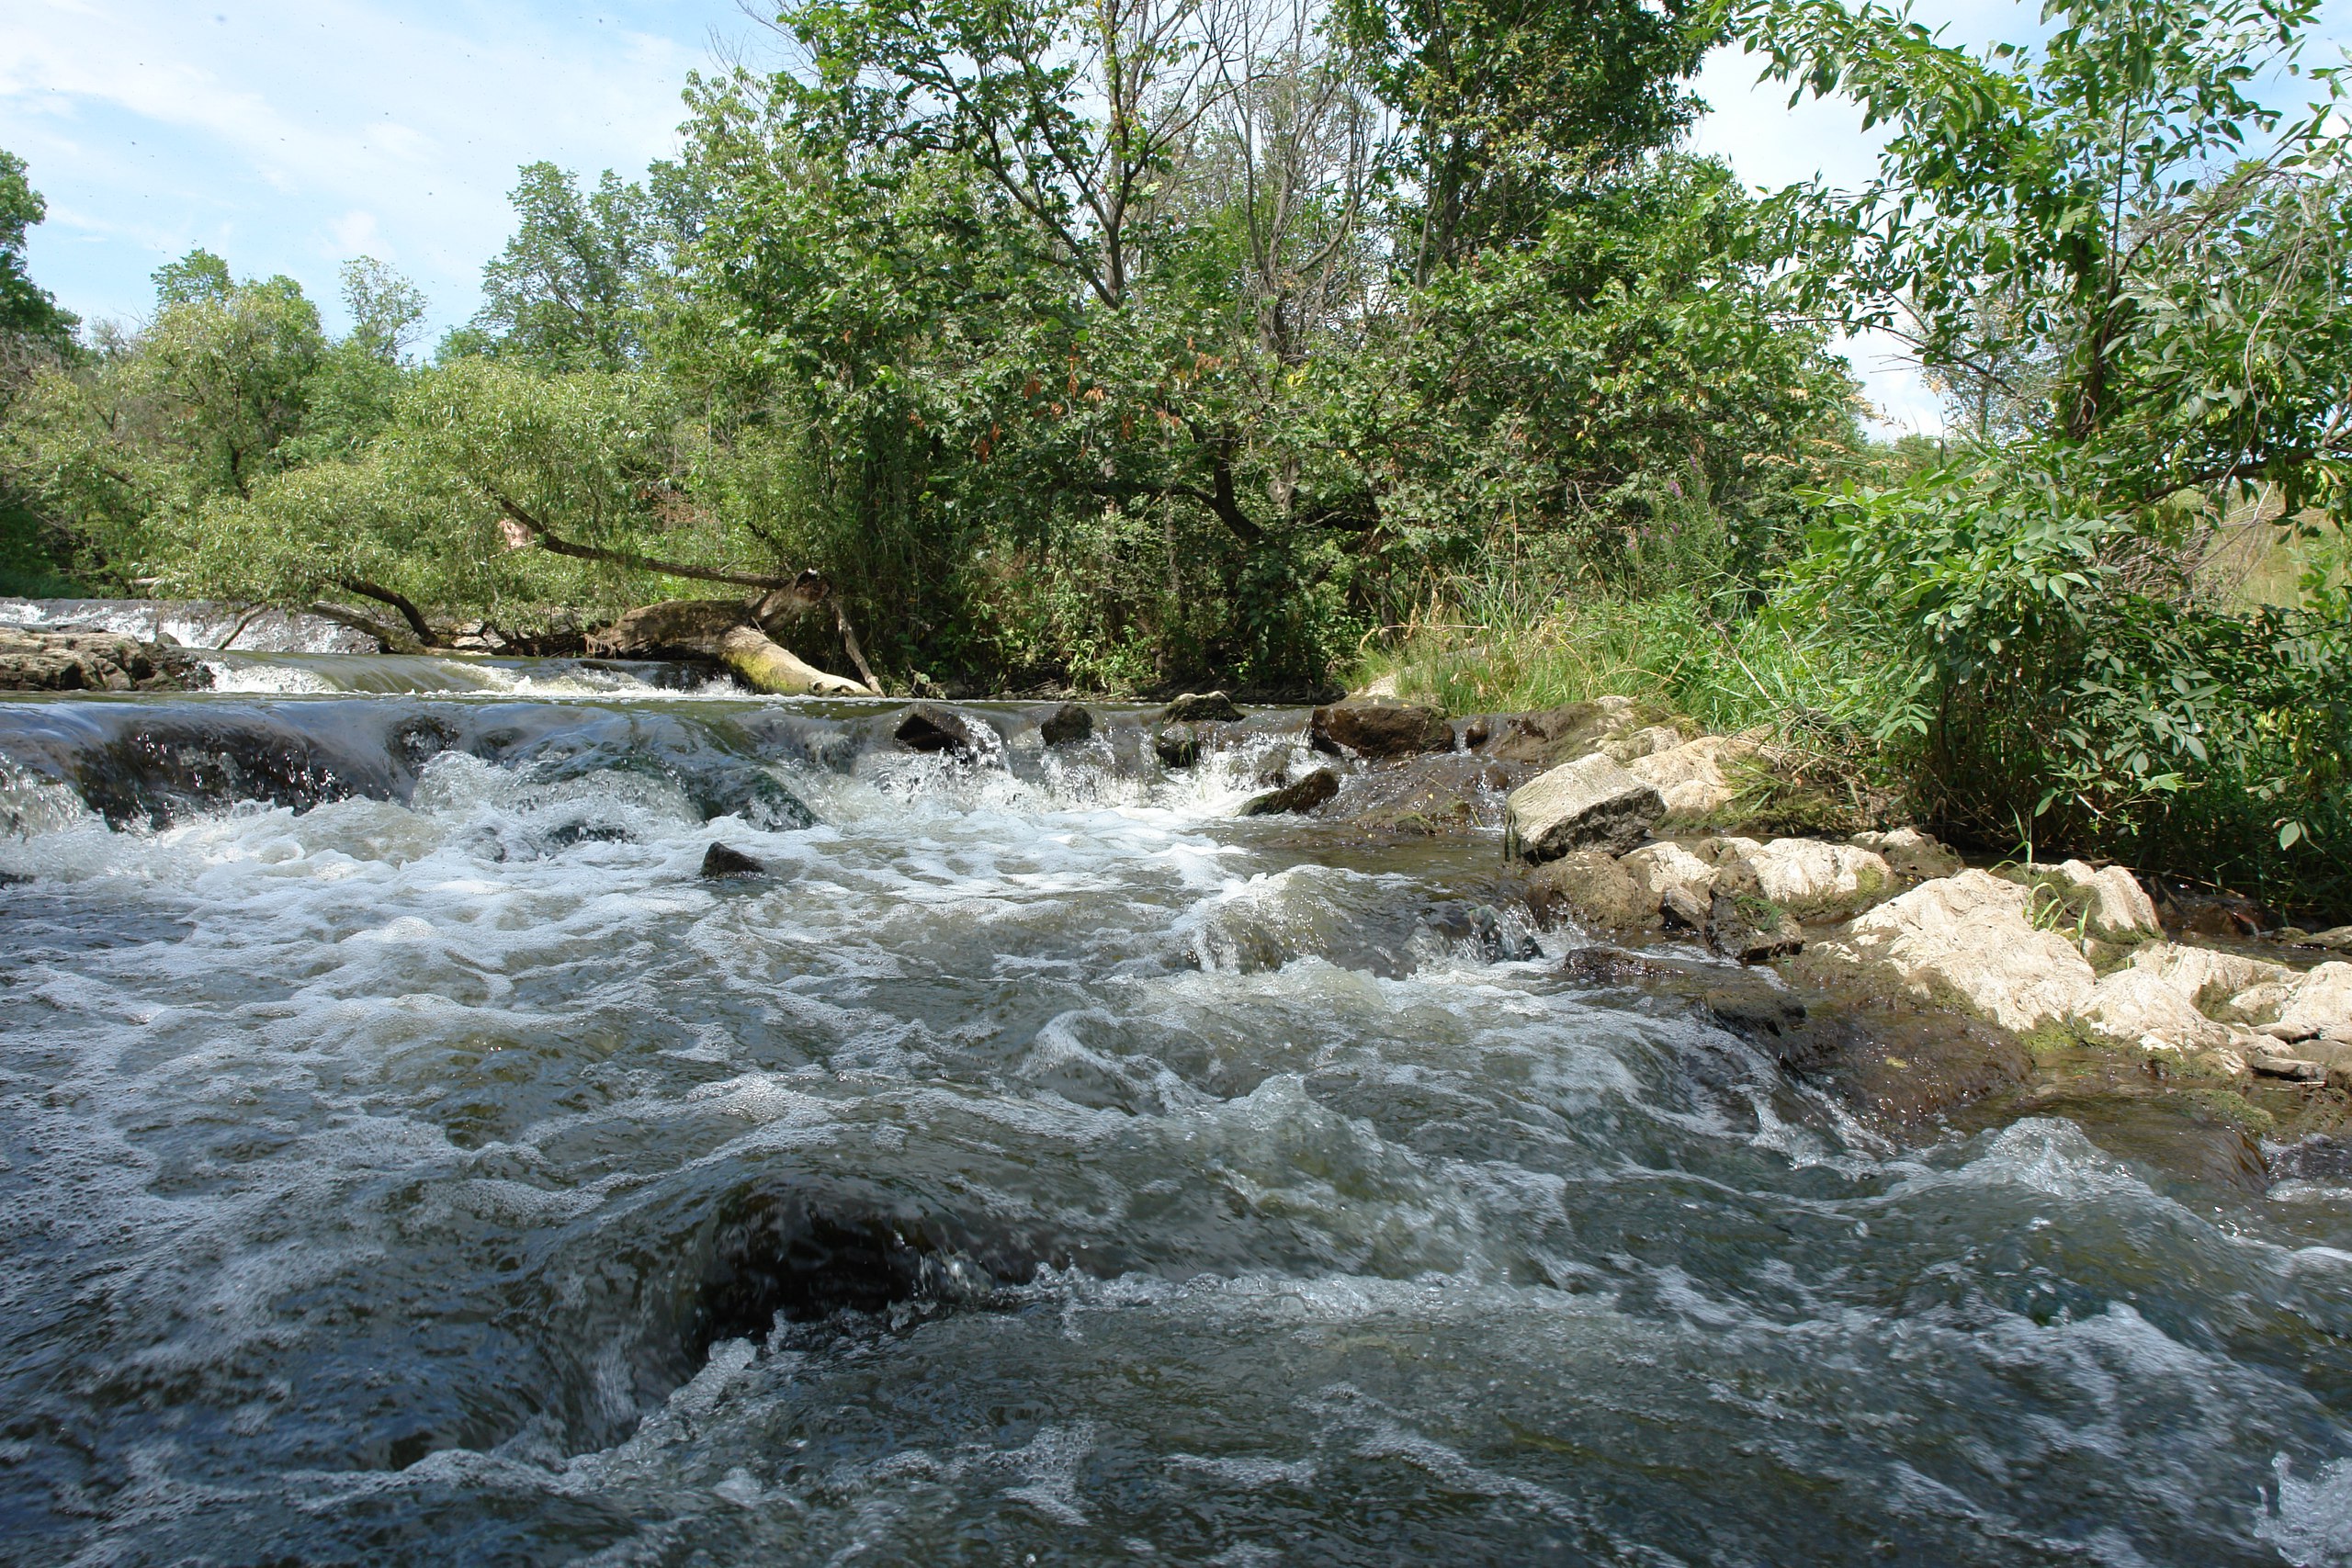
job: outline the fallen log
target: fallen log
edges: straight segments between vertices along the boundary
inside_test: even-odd
[[[755,619],[756,605],[729,600],[665,601],[632,609],[609,626],[588,635],[587,650],[597,656],[625,658],[695,658],[718,662],[756,690],[775,694],[865,695],[869,689],[854,680],[828,673],[805,661],[772,638]]]

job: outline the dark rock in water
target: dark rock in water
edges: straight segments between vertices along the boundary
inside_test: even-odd
[[[874,1314],[904,1303],[985,1307],[994,1303],[1009,1285],[1027,1281],[1040,1266],[1068,1266],[1081,1261],[1052,1247],[1033,1248],[1012,1235],[988,1235],[956,1222],[844,1201],[832,1204],[797,1193],[756,1192],[739,1200],[720,1217],[684,1337],[690,1365],[719,1339],[765,1337],[777,1323],[811,1322],[846,1314]]]
[[[2292,1179],[2339,1186],[2352,1186],[2352,1137],[2314,1134],[2272,1153],[2267,1162],[2271,1175],[2278,1180]]]
[[[713,843],[707,848],[699,871],[701,877],[715,879],[743,875],[763,874],[768,870],[765,863],[751,855],[719,843]]]
[[[1653,958],[1621,948],[1596,945],[1571,950],[1563,959],[1560,972],[1573,982],[1598,987],[1619,987],[1636,986],[1657,980],[1689,979],[1697,970],[1692,964]]]
[[[895,739],[910,750],[921,752],[950,752],[962,757],[973,756],[981,749],[969,722],[959,713],[936,704],[918,703],[911,707],[895,731]]]
[[[0,626],[0,690],[62,691],[207,690],[214,683],[209,670],[186,650],[161,641],[148,642],[113,633],[87,631],[39,631]]]
[[[1187,726],[1171,725],[1159,730],[1153,737],[1153,750],[1162,764],[1170,769],[1191,768],[1198,761],[1202,745],[1198,731]]]
[[[1244,715],[1224,691],[1203,694],[1189,694],[1180,696],[1167,705],[1160,716],[1162,724],[1208,721],[1231,722],[1242,720]]]
[[[1434,707],[1372,702],[1349,702],[1313,710],[1309,729],[1310,743],[1318,750],[1336,753],[1343,749],[1369,759],[1381,760],[1426,752],[1452,750],[1454,734],[1440,711]]]
[[[33,880],[29,875],[0,871],[0,887],[27,884]]]
[[[1294,783],[1256,796],[1240,807],[1238,816],[1250,817],[1310,811],[1329,802],[1339,793],[1341,782],[1334,770],[1324,768],[1310,773]]]
[[[1543,950],[1532,935],[1510,922],[1491,905],[1481,905],[1473,912],[1473,936],[1480,950],[1492,962],[1520,962],[1540,957]]]
[[[1059,746],[1082,742],[1091,738],[1095,726],[1094,716],[1089,709],[1074,702],[1061,705],[1041,722],[1038,732],[1046,746]]]
[[[548,830],[543,837],[552,848],[566,848],[584,842],[634,842],[634,836],[626,829],[615,825],[582,821],[572,821],[559,825]]]
[[[1346,821],[1372,834],[1434,837],[1497,827],[1502,818],[1502,796],[1512,782],[1513,771],[1468,754],[1420,754],[1357,774],[1351,784],[1344,810]]]
[[[1802,930],[1785,910],[1758,895],[1726,892],[1719,887],[1713,894],[1708,913],[1705,933],[1710,946],[1718,953],[1747,964],[1802,952],[1804,942]]]

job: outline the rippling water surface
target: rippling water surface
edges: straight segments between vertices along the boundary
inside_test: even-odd
[[[0,1554],[29,1562],[2335,1563],[2352,1562],[2352,1190],[2308,1179],[2257,1196],[2198,1189],[2116,1161],[2063,1120],[1898,1148],[1666,999],[1578,988],[1547,958],[1490,963],[1458,916],[1496,891],[1492,838],[1364,850],[1327,829],[1227,817],[1283,736],[1194,776],[1121,765],[1110,741],[1048,754],[1021,728],[976,763],[910,755],[858,739],[856,710],[640,695],[537,705],[486,698],[237,696],[0,703]],[[319,737],[307,794],[161,758],[229,715],[253,733]],[[713,883],[695,874],[714,841],[760,856],[768,874]]]

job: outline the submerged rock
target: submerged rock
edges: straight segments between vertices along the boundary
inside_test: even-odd
[[[1315,709],[1310,718],[1309,741],[1316,749],[1327,752],[1350,751],[1368,759],[1381,760],[1453,749],[1453,733],[1439,708],[1371,702],[1349,702]]]
[[[1162,724],[1189,723],[1204,721],[1231,722],[1241,720],[1245,716],[1224,691],[1216,691],[1204,694],[1188,694],[1181,695],[1169,704],[1159,716]]]
[[[1237,816],[1249,817],[1308,812],[1327,803],[1339,793],[1340,782],[1336,771],[1325,768],[1313,771],[1293,783],[1255,796],[1240,807]]]
[[[1061,705],[1041,721],[1038,731],[1046,746],[1056,747],[1082,742],[1091,738],[1095,726],[1094,716],[1089,709],[1074,702]]]
[[[1506,803],[1506,852],[1533,863],[1552,860],[1577,849],[1593,848],[1622,854],[1640,842],[1665,810],[1657,790],[1634,777],[1611,759],[1595,754],[1554,769],[1511,793]]]
[[[714,842],[707,848],[699,870],[700,877],[714,879],[764,874],[768,869],[766,863],[756,857],[725,845]]]

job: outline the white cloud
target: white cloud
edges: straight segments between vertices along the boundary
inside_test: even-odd
[[[35,273],[71,307],[93,314],[135,314],[147,306],[145,275],[164,257],[198,242],[220,250],[241,273],[288,272],[331,302],[334,261],[362,249],[396,254],[429,291],[445,323],[469,314],[481,263],[502,244],[511,224],[505,196],[519,164],[545,157],[591,175],[609,165],[629,175],[673,150],[684,74],[706,61],[707,29],[741,22],[729,0],[547,0],[493,7],[445,0],[216,0],[196,6],[162,0],[12,0],[0,39],[0,143],[26,156],[56,216],[35,238]],[[68,231],[113,237],[119,245],[71,243]]]

